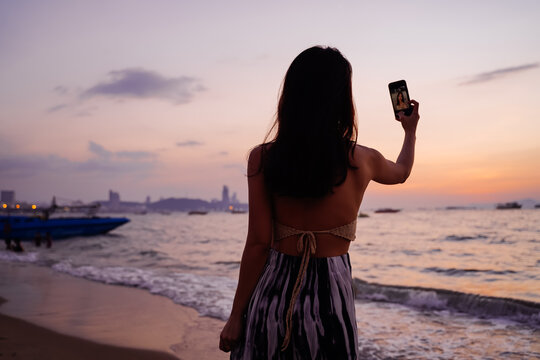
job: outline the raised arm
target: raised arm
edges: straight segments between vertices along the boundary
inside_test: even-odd
[[[253,291],[265,266],[271,243],[272,231],[272,217],[270,197],[266,190],[263,174],[260,169],[262,147],[257,147],[251,152],[248,162],[249,217],[247,238],[241,261],[239,280],[230,317],[223,329],[220,338],[220,349],[227,352],[233,348],[242,336],[243,328],[243,315],[246,310]]]
[[[419,108],[419,103],[414,100],[410,100],[413,107],[413,112],[407,117],[402,111],[397,116],[396,120],[400,121],[405,132],[404,140],[401,151],[396,162],[385,159],[383,155],[376,150],[370,149],[370,162],[371,176],[372,180],[382,184],[396,184],[405,182],[411,172],[414,160],[416,133],[417,124],[420,117],[418,112]]]

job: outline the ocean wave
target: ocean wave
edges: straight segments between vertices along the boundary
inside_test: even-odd
[[[490,241],[489,244],[505,244],[509,245],[514,244],[518,241],[512,240],[507,240],[506,236],[501,238],[497,238]]]
[[[222,265],[231,266],[229,265],[236,266],[240,266],[240,261],[217,261],[213,263],[217,265]]]
[[[136,287],[147,290],[151,293],[168,297],[175,303],[195,308],[202,315],[226,320],[230,312],[237,282],[226,277],[210,276],[182,273],[172,273],[162,274],[157,271],[127,267],[114,267],[74,266],[69,262],[65,261],[57,263],[52,266],[54,270],[74,276],[108,284]]]
[[[419,251],[411,249],[405,249],[401,250],[391,251],[394,253],[401,253],[410,256],[419,256],[423,255],[423,253]]]
[[[79,250],[82,251],[99,251],[104,249],[104,247],[102,244],[98,243],[93,243],[95,244],[88,244],[79,246]]]
[[[0,260],[8,261],[13,262],[17,262],[34,263],[38,262],[39,257],[37,252],[22,252],[18,253],[11,251],[0,251]]]
[[[353,283],[356,298],[362,300],[376,301],[400,304],[424,310],[446,310],[464,313],[481,318],[504,318],[526,324],[540,330],[540,303],[515,299],[484,296],[442,289],[386,285],[366,282],[355,277]]]
[[[446,268],[433,267],[429,267],[422,270],[424,272],[434,272],[439,273],[450,276],[460,276],[476,274],[478,273],[494,275],[501,275],[516,274],[517,272],[513,270],[507,270],[475,269],[468,269]]]
[[[38,252],[17,253],[0,250],[0,260],[12,262],[21,262],[50,267],[54,270],[90,280],[111,284],[135,287],[147,290],[151,293],[166,296],[176,303],[194,308],[202,315],[227,320],[238,281],[229,277],[192,274],[184,272],[180,269],[143,269],[126,266],[110,266],[102,267],[87,265],[76,265],[69,261],[56,261],[52,259],[40,258]],[[442,289],[384,285],[368,282],[355,278],[353,284],[357,300],[363,300],[399,304],[422,310],[445,310],[465,313],[482,318],[505,318],[530,325],[540,330],[540,303],[522,300],[477,295]],[[515,272],[511,270],[498,271],[492,270],[431,268],[430,271],[450,272],[461,271],[473,273],[479,271],[506,274]]]
[[[462,236],[458,235],[451,234],[453,235],[449,235],[444,238],[445,241],[464,241],[480,239],[486,239],[489,237],[487,236],[482,234],[474,235],[475,236],[466,235]]]

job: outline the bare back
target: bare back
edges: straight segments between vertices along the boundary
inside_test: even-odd
[[[357,169],[350,169],[344,182],[333,189],[333,193],[318,199],[302,199],[280,196],[272,196],[274,220],[282,224],[299,229],[313,231],[332,229],[350,223],[356,219],[364,193],[371,179],[370,160],[370,149],[356,145],[354,156],[350,161]],[[317,238],[316,257],[338,256],[348,252],[350,241],[341,238],[330,234],[318,234]],[[299,255],[297,248],[297,236],[292,236],[273,243],[272,247],[281,252],[291,255]]]

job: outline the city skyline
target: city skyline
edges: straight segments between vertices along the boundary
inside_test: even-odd
[[[87,201],[86,205],[94,203],[100,203],[107,211],[112,203],[117,205],[123,204],[128,206],[122,209],[129,212],[141,210],[146,210],[146,207],[169,201],[175,201],[182,200],[204,202],[209,209],[216,205],[223,205],[220,211],[227,210],[231,210],[228,205],[237,205],[241,209],[247,211],[249,203],[238,200],[236,192],[233,192],[230,200],[225,195],[225,187],[228,194],[228,186],[224,185],[222,189],[222,198],[201,198],[186,196],[182,197],[166,196],[152,200],[150,196],[146,196],[144,201],[122,198],[119,191],[108,190],[108,200],[104,200],[100,198]],[[459,208],[466,209],[481,209],[494,208],[499,205],[512,202],[516,202],[521,205],[526,209],[538,208],[540,204],[540,199],[530,198],[520,198],[500,200],[493,202],[489,201],[485,202],[468,202],[436,205],[432,206],[416,206],[410,203],[399,208],[411,210],[418,209],[422,210],[431,209],[440,209],[444,208],[449,209]],[[32,206],[43,207],[47,207],[51,205],[53,201],[60,206],[84,205],[85,202],[80,199],[72,199],[60,198],[60,201],[56,200],[56,196],[53,196],[54,200],[42,201],[27,201],[17,199],[15,190],[2,190],[2,198],[0,202],[2,206],[7,205],[11,208],[18,204],[22,206],[26,205],[27,210]],[[366,205],[364,201],[360,210],[374,210],[384,208],[389,205],[375,203]],[[182,211],[192,210],[192,208],[186,207]],[[123,210],[121,209],[112,209],[115,210]]]
[[[247,202],[246,160],[251,148],[262,142],[274,119],[281,81],[292,59],[305,48],[318,44],[338,47],[351,63],[360,143],[377,149],[390,160],[397,159],[403,136],[399,124],[394,121],[387,84],[398,79],[407,79],[411,96],[421,102],[415,166],[407,183],[396,186],[369,185],[362,207],[430,207],[476,203],[494,203],[529,198],[540,199],[539,128],[534,105],[540,96],[540,49],[537,45],[540,27],[535,15],[540,12],[540,3],[533,1],[456,1],[449,3],[427,1],[397,2],[342,1],[330,3],[301,1],[258,4],[239,1],[219,2],[124,1],[84,2],[30,0],[29,2],[0,2],[0,189],[15,190],[21,200],[30,202],[49,201],[54,196],[88,202],[103,197],[109,189],[120,189],[123,198],[142,202],[148,197],[220,198],[220,185],[227,184],[238,193],[239,202]]]
[[[103,202],[105,201],[113,203],[130,202],[142,204],[147,204],[154,203],[168,199],[176,198],[185,199],[203,200],[213,204],[219,202],[226,205],[233,204],[246,204],[238,200],[237,194],[234,190],[229,197],[229,187],[223,184],[221,192],[221,198],[213,197],[215,198],[207,198],[181,197],[165,196],[152,200],[151,196],[146,196],[144,201],[135,201],[132,199],[124,199],[121,195],[120,191],[109,189],[108,192],[108,200],[96,199],[91,200],[90,202]],[[52,195],[51,199],[47,201],[29,201],[17,198],[17,191],[1,189],[1,195],[0,204],[5,204],[11,206],[18,204],[38,204],[45,205],[53,203],[52,197],[56,201],[56,195]],[[74,199],[60,198],[63,204],[67,205],[74,204],[80,204],[84,202],[80,198]]]

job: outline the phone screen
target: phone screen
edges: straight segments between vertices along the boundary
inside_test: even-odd
[[[397,115],[400,111],[404,111],[405,114],[409,116],[412,111],[409,103],[410,99],[406,83],[403,79],[398,81],[388,84],[392,103],[395,115]]]

